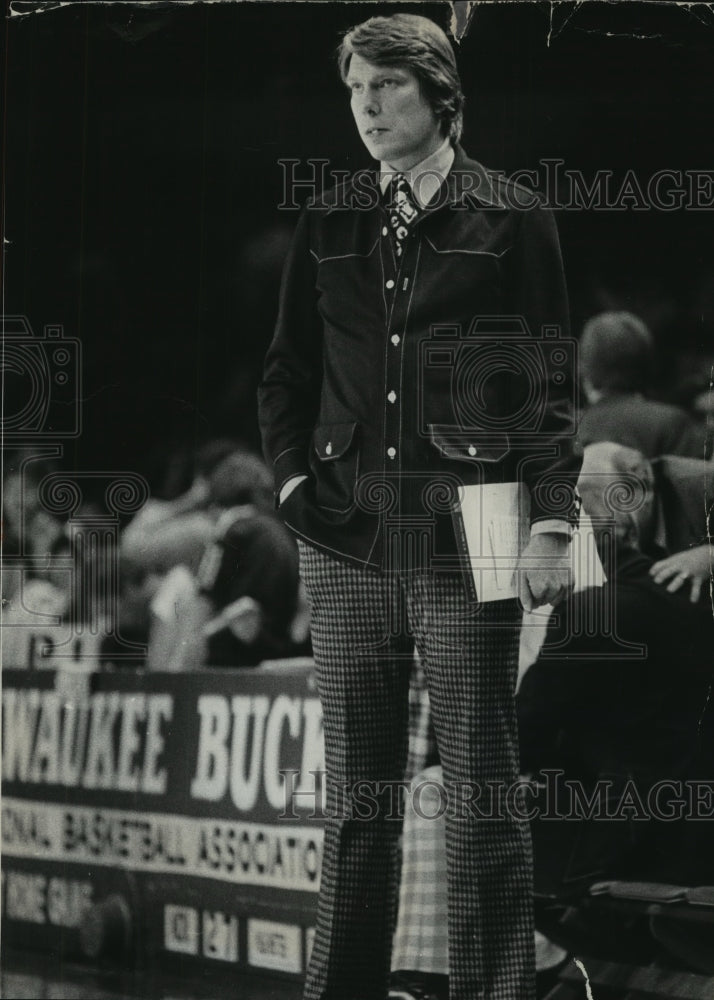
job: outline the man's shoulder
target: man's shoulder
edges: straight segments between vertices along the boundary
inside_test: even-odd
[[[543,199],[539,192],[508,176],[505,171],[489,167],[470,157],[461,147],[457,147],[454,163],[452,168],[457,190],[461,189],[466,197],[478,207],[500,208],[520,211],[536,207],[543,204]]]

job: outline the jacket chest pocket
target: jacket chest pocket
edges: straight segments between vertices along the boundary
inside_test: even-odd
[[[316,488],[316,499],[319,506],[339,513],[346,513],[355,505],[355,487],[359,474],[359,460],[358,423],[325,424],[315,428],[312,440],[311,466],[315,476]]]
[[[343,241],[334,241],[323,249],[327,256],[315,256],[317,267],[316,287],[319,299],[318,307],[323,319],[333,327],[340,330],[351,330],[355,325],[355,317],[359,316],[361,322],[383,322],[381,289],[382,283],[382,271],[378,237],[369,245],[365,244],[361,249],[355,250]]]
[[[491,308],[499,309],[502,280],[502,267],[511,247],[511,242],[506,213],[496,212],[490,214],[451,210],[446,213],[439,213],[427,222],[423,232],[423,250],[422,265],[433,278],[436,287],[447,289],[453,303],[451,309],[463,313],[487,312]]]

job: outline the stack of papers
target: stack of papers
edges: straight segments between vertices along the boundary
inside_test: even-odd
[[[455,513],[456,533],[462,552],[471,565],[476,598],[480,603],[519,597],[525,608],[530,605],[524,571],[516,572],[520,557],[530,538],[530,496],[525,483],[507,483],[467,486],[462,489],[460,510]],[[602,585],[606,579],[598,553],[591,521],[585,512],[581,510],[580,527],[574,531],[570,551],[575,591]]]

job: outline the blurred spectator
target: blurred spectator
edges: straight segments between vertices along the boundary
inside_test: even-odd
[[[203,665],[218,666],[253,666],[264,660],[289,656],[297,651],[291,628],[297,610],[298,594],[298,565],[297,554],[292,538],[277,518],[252,506],[245,505],[225,511],[216,524],[214,537],[207,547],[196,579],[183,567],[174,567],[151,602],[154,617],[147,664],[150,669],[188,670]]]
[[[214,448],[205,445],[197,460],[195,478],[186,492],[172,500],[150,499],[122,531],[121,555],[137,567],[144,567],[146,572],[164,575],[175,566],[184,565],[195,574],[207,543],[212,539],[215,522],[224,510],[240,504],[255,504],[261,509],[272,505],[271,485],[265,464],[253,453],[232,444],[229,453],[224,452],[228,442],[217,441]]]
[[[306,640],[304,609],[300,608],[297,553],[294,541],[273,512],[272,481],[263,460],[243,449],[233,449],[200,478],[200,488],[194,483],[187,495],[161,505],[126,529],[122,550],[134,567],[143,569],[148,581],[144,589],[150,605],[149,669],[181,670],[201,666],[244,666],[301,651]]]
[[[167,461],[165,445],[162,454],[162,459],[166,466],[161,482],[152,493],[164,500],[172,500],[186,493],[196,481],[205,480],[216,465],[229,454],[241,447],[238,441],[228,438],[211,438],[196,447],[176,446],[169,450],[169,456]]]
[[[82,567],[78,567],[69,537],[63,533],[54,541],[48,556],[19,571],[17,590],[4,604],[2,619],[2,642],[3,666],[10,668],[80,669],[90,671],[99,667],[99,640],[104,610],[98,588],[83,586]],[[89,594],[92,599],[91,607],[86,604]]]
[[[273,485],[272,478],[263,460],[251,452],[242,449],[238,449],[225,456],[213,469],[207,479],[209,502],[218,508],[224,509],[243,504],[252,504],[260,511],[273,511]]]
[[[36,578],[27,578],[20,580],[13,598],[4,604],[2,614],[2,663],[4,668],[20,669],[57,666],[49,658],[48,653],[55,646],[51,639],[58,634],[63,618],[67,615],[68,607],[67,595],[48,580]]]
[[[29,449],[3,456],[2,520],[2,658],[4,667],[52,666],[47,654],[62,623],[68,620],[71,596],[68,580],[55,572],[67,543],[62,522],[41,506],[40,487],[43,478],[58,470],[55,463]]]
[[[588,405],[582,415],[579,428],[579,439],[582,447],[601,441],[611,441],[636,449],[649,458],[667,454],[703,458],[701,436],[686,413],[679,408],[647,398],[651,388],[654,363],[654,347],[652,335],[642,320],[629,312],[605,312],[594,317],[585,324],[579,348],[581,380]]]
[[[632,781],[643,802],[656,781],[678,781],[712,774],[712,722],[707,707],[712,676],[713,621],[711,607],[703,593],[693,602],[688,591],[661,586],[652,574],[653,560],[644,550],[655,544],[655,472],[642,455],[625,448],[600,445],[586,451],[579,489],[590,510],[598,510],[607,491],[622,486],[628,493],[632,476],[645,486],[640,504],[623,503],[614,514],[614,547],[603,547],[601,554],[610,578],[603,588],[574,594],[551,619],[547,640],[535,665],[525,674],[518,697],[522,768],[533,773],[545,768],[562,768],[568,778],[577,778],[589,792],[599,779],[608,779],[614,799]],[[635,822],[629,821],[563,823],[539,837],[536,823],[536,856],[542,847],[536,878],[551,892],[558,882],[568,888],[606,876],[700,883],[713,875],[711,846],[683,853],[675,838],[687,835],[687,823]]]
[[[105,638],[102,644],[102,663],[104,667],[134,669],[145,666],[151,620],[151,601],[162,580],[161,576],[147,573],[144,567],[136,564],[125,555],[121,555],[119,562],[117,607],[112,619],[113,628],[110,635]],[[126,647],[130,643],[134,648],[133,652]]]
[[[297,578],[297,554],[293,540],[273,513],[271,478],[261,458],[225,440],[205,445],[195,459],[196,478],[182,495],[170,501],[150,500],[124,529],[120,541],[118,595],[114,593],[114,566],[105,566],[91,533],[84,541],[79,517],[76,536],[40,507],[39,484],[54,467],[33,457],[19,456],[5,480],[4,512],[8,523],[9,545],[18,556],[13,589],[5,588],[4,625],[19,627],[6,632],[5,664],[56,666],[50,656],[71,646],[75,659],[83,656],[89,632],[101,643],[101,662],[93,646],[91,669],[99,665],[143,666],[147,646],[152,669],[176,669],[204,665],[245,665],[306,650],[306,613]],[[41,647],[42,664],[34,663]]]
[[[119,633],[135,642],[146,643],[154,622],[153,667],[157,670],[156,662],[167,663],[166,650],[157,638],[158,621],[168,614],[176,618],[178,601],[185,617],[187,607],[193,607],[194,581],[207,546],[213,541],[216,523],[225,509],[239,503],[251,503],[257,495],[261,500],[260,482],[266,473],[260,459],[223,438],[203,445],[196,455],[193,464],[194,478],[185,492],[171,500],[150,499],[123,530],[120,545],[120,591],[117,616]],[[105,649],[109,660],[116,651],[113,643]]]
[[[714,507],[714,464],[702,460],[666,455],[649,462],[638,452],[611,442],[600,442],[586,447],[578,485],[584,505],[595,518],[606,521],[614,516],[605,495],[608,482],[617,487],[616,475],[620,476],[619,488],[626,494],[634,483],[640,482],[647,486],[647,493],[640,498],[643,506],[637,510],[619,512],[615,520],[619,536],[628,531],[637,541],[638,547],[654,560],[649,574],[672,593],[684,587],[691,600],[696,603],[704,592],[708,594],[712,573],[711,520]]]
[[[26,556],[29,560],[41,559],[49,554],[53,544],[63,531],[63,524],[42,506],[39,493],[39,485],[46,476],[58,470],[56,464],[27,450],[10,456],[3,461],[2,512],[2,544],[4,557],[15,556]]]
[[[177,672],[192,671],[206,665],[208,660],[208,645],[203,630],[211,615],[210,601],[199,592],[195,576],[182,564],[172,568],[161,580],[151,595],[148,606],[148,645],[146,666],[149,670]]]

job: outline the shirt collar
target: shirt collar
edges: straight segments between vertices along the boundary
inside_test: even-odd
[[[409,170],[401,171],[407,178],[419,208],[424,209],[433,198],[446,178],[453,164],[455,152],[448,137],[436,151]],[[385,162],[380,162],[380,188],[383,194],[397,171]]]

